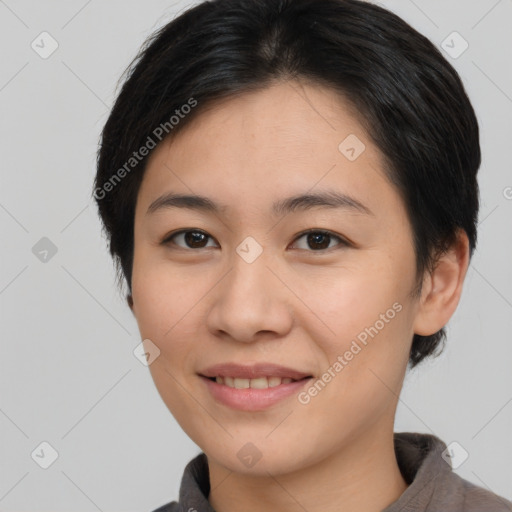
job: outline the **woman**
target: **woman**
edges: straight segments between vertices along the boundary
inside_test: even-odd
[[[450,468],[450,449],[434,435],[393,432],[394,417],[405,371],[440,349],[446,324],[456,309],[477,237],[479,145],[478,123],[459,76],[430,42],[390,11],[358,0],[212,0],[193,7],[157,32],[147,43],[132,66],[103,131],[94,193],[113,255],[129,288],[128,303],[138,323],[150,371],[161,397],[182,428],[203,451],[185,468],[179,499],[157,511],[355,510],[360,511],[510,511],[512,503],[457,476]]]

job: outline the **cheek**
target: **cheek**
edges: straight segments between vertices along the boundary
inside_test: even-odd
[[[371,304],[365,304],[362,310],[351,309],[337,322],[337,336],[324,337],[318,342],[326,356],[327,363],[322,374],[312,386],[317,389],[306,389],[306,394],[301,397],[303,403],[311,399],[311,404],[305,406],[305,412],[310,406],[315,415],[308,415],[308,421],[326,436],[336,439],[341,431],[349,435],[354,434],[360,426],[368,426],[384,416],[393,417],[396,404],[396,398],[399,394],[408,358],[409,351],[407,314],[402,304],[381,302],[385,307],[379,307],[378,300]],[[384,315],[382,321],[380,314]]]
[[[134,312],[142,335],[151,338],[162,339],[171,337],[174,332],[180,328],[181,319],[185,318],[199,301],[204,293],[203,288],[207,287],[207,279],[191,281],[189,273],[185,270],[154,259],[141,257],[134,257],[134,262],[132,282],[132,289],[134,304]]]
[[[160,349],[160,355],[150,366],[151,374],[162,397],[172,411],[193,407],[194,403],[188,403],[188,395],[185,390],[188,386],[185,376],[192,373],[197,363],[198,355],[201,351],[201,338],[206,338],[204,305],[208,293],[218,280],[212,272],[172,265],[164,260],[152,258],[142,259],[134,259],[132,286],[135,314],[142,339],[149,339]]]
[[[380,315],[390,310],[388,316],[394,318],[396,311],[392,306],[397,302],[403,305],[408,292],[407,277],[407,272],[404,268],[402,275],[384,260],[379,264],[373,264],[362,262],[339,269],[326,269],[322,273],[305,274],[297,280],[297,294],[309,308],[312,313],[325,324],[324,337],[339,340],[340,344],[355,337],[366,328],[371,326],[380,319]]]
[[[407,363],[411,337],[410,299],[408,295],[412,281],[412,266],[400,265],[383,256],[377,264],[331,273],[330,279],[318,280],[316,284],[304,280],[302,291],[311,310],[321,319],[308,322],[312,329],[309,333],[325,355],[326,368],[336,375],[335,382],[325,396],[337,403],[353,403],[355,408],[357,401],[362,399],[384,404],[394,396],[390,389],[399,390],[404,369]]]
[[[194,351],[190,349],[194,346],[196,329],[198,321],[197,312],[194,308],[205,293],[202,289],[207,285],[202,279],[192,283],[190,277],[186,279],[186,274],[164,263],[140,257],[134,259],[134,265],[132,281],[132,289],[134,301],[134,311],[142,339],[149,339],[160,349],[160,354],[149,367],[152,378],[161,397],[171,412],[186,431],[190,431],[192,426],[187,423],[190,413],[197,405],[192,398],[193,394],[184,375],[193,367]]]

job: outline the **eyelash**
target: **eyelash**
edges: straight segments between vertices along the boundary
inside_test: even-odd
[[[324,235],[337,240],[338,244],[334,247],[330,247],[325,249],[314,250],[308,249],[299,249],[302,250],[313,253],[324,253],[340,247],[347,247],[351,245],[348,241],[328,230],[311,228],[300,233],[294,239],[294,243],[301,238],[311,233]],[[199,229],[192,229],[183,229],[172,233],[165,236],[161,243],[163,245],[175,245],[180,249],[196,251],[207,248],[208,247],[193,248],[180,246],[171,241],[177,236],[186,233],[199,233],[205,235],[211,240],[215,239],[204,231]]]

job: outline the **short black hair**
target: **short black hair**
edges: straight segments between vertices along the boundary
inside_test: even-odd
[[[335,90],[354,107],[363,126],[384,157],[387,177],[401,194],[413,229],[417,271],[417,285],[412,295],[419,296],[424,271],[433,270],[438,257],[453,244],[460,229],[468,235],[471,259],[476,244],[479,197],[477,173],[481,160],[478,122],[458,73],[431,42],[394,13],[372,3],[356,0],[208,0],[190,8],[157,31],[146,41],[124,74],[124,82],[102,132],[93,193],[116,266],[118,281],[126,280],[130,293],[134,245],[134,219],[136,200],[148,157],[148,149],[181,130],[207,107],[217,100],[245,92],[261,90],[280,80],[299,79]],[[414,335],[409,360],[411,368],[427,356],[439,353],[446,336],[444,328],[429,336]]]

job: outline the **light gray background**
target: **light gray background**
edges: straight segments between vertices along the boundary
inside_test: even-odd
[[[99,134],[113,101],[117,80],[146,37],[191,2],[97,0],[49,1],[0,0],[1,65],[0,70],[1,167],[0,220],[2,231],[2,257],[0,273],[1,326],[2,331],[0,417],[1,440],[0,501],[1,511],[147,511],[176,498],[184,465],[200,451],[175,422],[158,395],[148,371],[132,353],[140,341],[137,326],[123,298],[115,289],[113,269],[90,194]],[[512,177],[510,152],[512,128],[512,0],[388,1],[382,2],[439,45],[455,30],[470,44],[460,58],[447,57],[461,74],[480,120],[483,163],[480,173],[481,199],[479,245],[468,274],[461,303],[448,328],[449,342],[443,355],[408,375],[400,403],[395,430],[432,432],[448,443],[456,440],[470,455],[456,471],[462,476],[511,500],[512,420],[512,270]],[[60,46],[48,59],[42,59],[30,46],[42,31],[48,31]],[[60,454],[48,469],[42,469],[30,455],[45,440]],[[31,250],[42,237],[48,237],[58,250],[43,263]],[[40,461],[50,452],[40,451]]]

